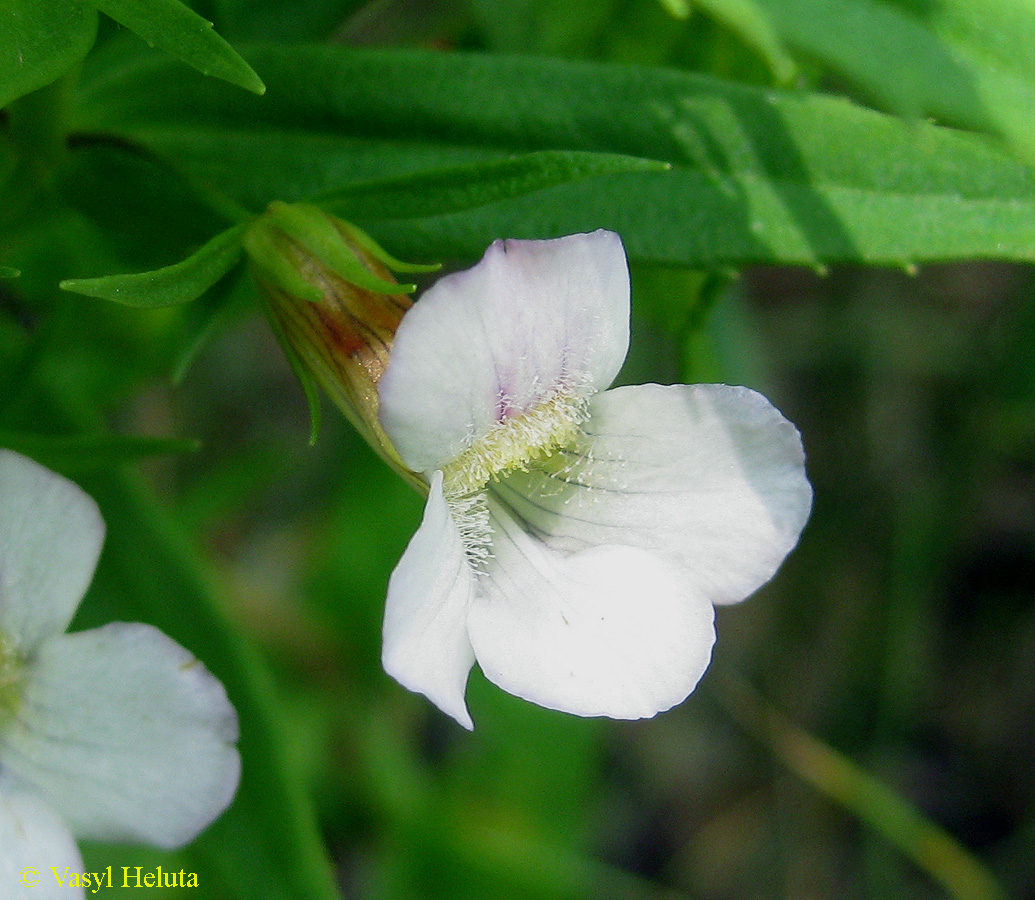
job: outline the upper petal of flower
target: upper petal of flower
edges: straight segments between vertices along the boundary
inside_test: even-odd
[[[27,666],[18,710],[0,733],[0,758],[8,769],[64,817],[77,837],[103,840],[143,842],[173,848],[191,840],[227,807],[236,790],[241,766],[236,748],[237,718],[220,682],[189,652],[150,625],[117,623],[93,630],[44,640]]]
[[[84,870],[76,844],[66,825],[46,804],[7,777],[0,776],[0,883],[4,900],[83,900],[83,888],[69,885],[65,870],[80,873]],[[25,884],[19,877],[24,870],[31,867],[41,876],[38,885]],[[62,876],[63,885],[51,875],[51,866]]]
[[[91,581],[104,539],[104,524],[95,502],[73,483],[27,458],[8,450],[0,450],[0,631],[20,653],[29,653],[43,638],[64,632]]]
[[[471,607],[468,628],[478,662],[486,676],[501,688],[545,707],[581,715],[631,719],[649,717],[682,702],[695,687],[707,667],[714,638],[712,604],[666,562],[636,547],[598,546],[569,555],[553,551],[528,533],[497,503],[492,504],[494,533],[493,558],[478,583],[478,595]]]
[[[461,536],[443,494],[441,472],[435,472],[423,520],[390,578],[384,619],[382,661],[386,671],[408,689],[424,694],[441,709],[469,730],[474,727],[464,699],[467,677],[475,659],[467,634],[466,619],[474,588],[474,574],[468,562]]]
[[[618,373],[629,344],[629,276],[621,239],[612,232],[599,231],[545,241],[498,241],[490,246],[481,262],[469,270],[443,277],[406,313],[397,332],[389,364],[379,384],[381,423],[405,463],[416,472],[428,472],[446,465],[501,421],[522,413],[557,393],[575,389],[585,395],[606,388]]]
[[[680,567],[699,590],[715,603],[738,602],[768,580],[795,544],[810,512],[812,493],[804,472],[804,455],[798,431],[761,395],[746,388],[721,385],[645,385],[615,389],[595,397],[577,447],[557,454],[526,472],[513,472],[493,489],[552,546],[569,551],[599,544],[626,544],[657,553]]]

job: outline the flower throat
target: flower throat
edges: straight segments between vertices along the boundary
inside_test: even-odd
[[[529,464],[551,456],[556,450],[572,445],[577,438],[580,426],[588,418],[587,401],[582,392],[556,389],[525,411],[510,413],[504,405],[504,413],[482,438],[473,443],[454,460],[443,468],[446,497],[461,497],[483,489],[492,480],[499,480],[511,471],[527,471]]]
[[[556,451],[575,444],[581,424],[588,418],[588,401],[583,391],[556,389],[527,410],[513,413],[506,404],[501,404],[503,412],[498,420],[481,439],[473,443],[443,469],[445,495],[460,533],[468,560],[478,572],[491,555],[491,530],[485,489],[491,481],[498,481],[512,471],[528,471],[529,464],[548,458]]]

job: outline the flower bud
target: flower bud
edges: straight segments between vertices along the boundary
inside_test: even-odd
[[[395,332],[411,301],[406,295],[416,288],[411,284],[398,284],[390,271],[432,271],[438,266],[414,266],[390,258],[366,233],[312,205],[275,202],[250,227],[244,241],[256,287],[265,300],[273,327],[305,386],[310,375],[323,388],[376,451],[410,481],[419,481],[403,464],[379,423],[377,384],[387,365]]]

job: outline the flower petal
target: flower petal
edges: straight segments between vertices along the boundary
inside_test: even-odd
[[[379,383],[381,423],[406,465],[418,472],[428,472],[446,465],[499,421],[525,410],[559,390],[576,389],[585,395],[606,388],[615,377],[627,353],[629,326],[629,274],[619,236],[603,230],[546,241],[496,241],[474,268],[441,278],[405,315],[397,333],[386,372]]]
[[[150,625],[115,623],[98,629],[46,640],[26,667],[21,702],[14,717],[0,733],[0,760],[22,781],[28,783],[67,821],[76,837],[102,840],[144,842],[167,848],[187,844],[228,806],[239,782],[240,762],[234,745],[238,735],[236,715],[219,681],[186,650]]]
[[[567,552],[602,543],[628,544],[659,554],[682,569],[697,588],[717,604],[740,601],[768,580],[795,544],[810,512],[812,492],[804,472],[804,455],[798,431],[763,396],[746,388],[721,385],[638,386],[614,389],[594,398],[579,446],[570,453],[557,454],[527,472],[514,472],[493,490],[552,546]]]
[[[648,717],[682,702],[694,688],[707,667],[714,638],[712,605],[705,597],[680,580],[678,572],[662,560],[633,546],[598,546],[567,556],[552,550],[528,534],[500,507],[493,503],[494,555],[487,573],[480,576],[478,596],[472,606],[467,626],[478,662],[487,678],[505,690],[546,707],[580,715],[630,719]]]
[[[36,797],[20,788],[10,778],[0,777],[0,895],[6,900],[82,900],[84,892],[81,886],[73,886],[68,883],[67,872],[83,873],[83,864],[78,849],[67,827],[55,813]],[[36,875],[40,878],[38,884],[31,883]]]
[[[95,502],[73,483],[27,458],[8,450],[0,450],[0,631],[22,653],[29,653],[43,638],[64,632],[91,581],[104,538],[104,524]]]
[[[442,490],[442,472],[433,475],[423,520],[390,578],[384,619],[382,660],[385,671],[408,689],[423,694],[467,729],[474,729],[464,698],[467,678],[475,658],[467,636],[466,619],[473,592],[474,574],[467,560],[463,542]]]

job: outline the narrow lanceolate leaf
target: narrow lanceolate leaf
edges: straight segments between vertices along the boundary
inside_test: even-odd
[[[794,75],[796,67],[789,53],[782,43],[769,12],[756,0],[695,0],[696,5],[708,11],[713,17],[722,22],[734,31],[749,45],[755,48],[767,62],[780,83],[788,83]]]
[[[605,175],[623,172],[666,171],[672,167],[669,163],[615,154],[568,151],[540,151],[497,161],[450,167],[398,177],[358,182],[314,198],[319,205],[339,215],[371,219],[391,219],[421,217],[461,211],[528,194],[548,187],[598,175]]]
[[[206,75],[210,75],[261,95],[265,89],[263,82],[247,62],[221,37],[214,31],[212,25],[178,0],[89,0],[95,7],[140,36],[151,46],[160,48]]]
[[[947,122],[997,134],[1007,139],[1029,162],[1035,161],[1035,7],[1027,0],[941,0],[937,3],[905,3],[882,0],[752,0],[762,7],[781,37],[791,45],[820,60],[891,111],[913,116],[930,115]]]
[[[219,234],[188,258],[179,263],[149,272],[116,275],[87,279],[69,279],[61,282],[59,287],[68,291],[137,307],[151,308],[178,305],[193,301],[212,286],[238,262],[242,254],[242,237],[245,227],[241,224]]]
[[[83,129],[108,131],[144,145],[256,211],[275,199],[289,201],[345,189],[367,180],[505,160],[517,153],[555,151],[621,154],[671,163],[667,172],[625,172],[571,182],[461,212],[374,222],[367,229],[397,254],[417,258],[474,257],[496,237],[540,238],[604,227],[620,232],[631,257],[643,261],[710,266],[763,262],[819,264],[843,259],[896,265],[969,256],[1035,260],[1035,174],[988,139],[916,121],[905,122],[829,96],[759,89],[676,71],[550,59],[393,51],[350,51],[335,45],[299,48],[266,47],[249,54],[271,86],[261,102],[153,63],[107,74],[101,90],[86,86],[78,108]]]
[[[0,6],[0,109],[20,97],[54,81],[82,59],[92,47],[96,34],[97,16],[94,10],[79,3],[66,0],[8,0]]]

